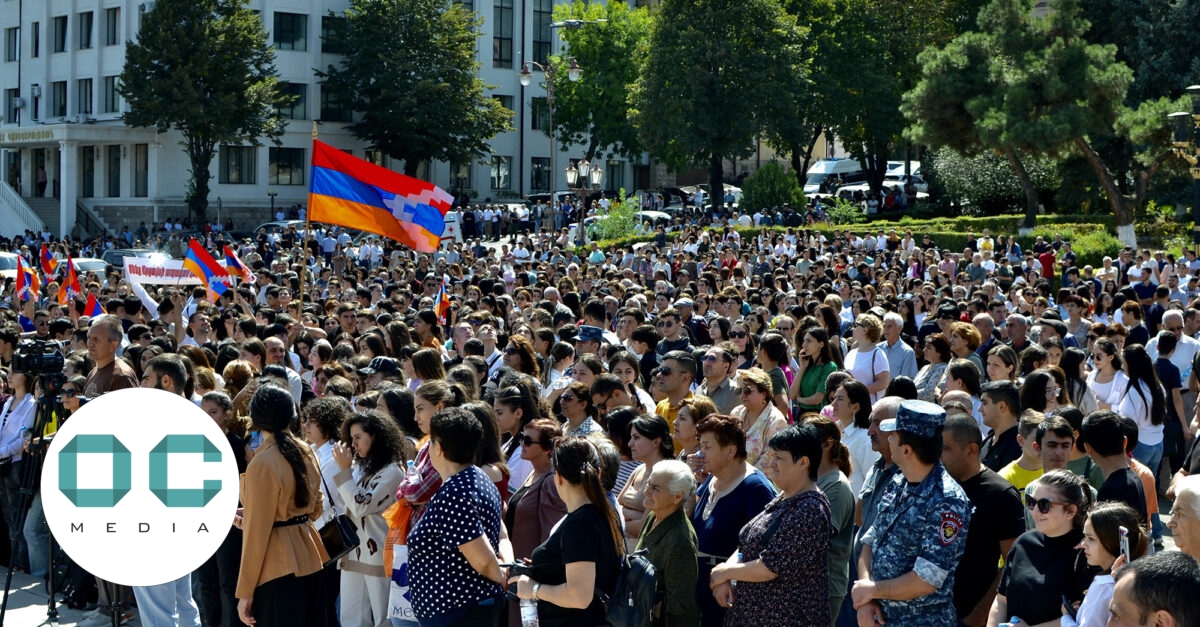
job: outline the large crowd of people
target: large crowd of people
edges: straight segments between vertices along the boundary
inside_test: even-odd
[[[1068,242],[1038,240],[1024,251],[1013,237],[982,232],[959,251],[937,247],[935,234],[865,227],[825,234],[800,228],[742,230],[719,226],[658,233],[647,245],[578,248],[555,232],[512,234],[495,246],[471,239],[422,255],[377,238],[318,227],[307,238],[294,227],[236,241],[220,230],[198,235],[210,251],[228,243],[257,277],[210,301],[204,287],[130,286],[118,269],[80,277],[85,294],[65,305],[55,301],[59,277],[43,276],[42,300],[21,300],[8,284],[0,340],[4,384],[0,507],[15,547],[12,565],[44,578],[51,570],[40,503],[19,512],[19,476],[36,390],[27,374],[7,370],[22,339],[59,341],[65,356],[63,407],[69,413],[100,394],[141,384],[189,396],[223,428],[244,475],[240,511],[214,560],[181,582],[129,592],[102,582],[100,606],[85,625],[106,625],[140,612],[143,625],[603,626],[625,555],[644,550],[658,575],[656,624],[672,626],[999,625],[1194,625],[1200,584],[1200,471],[1195,364],[1200,354],[1200,259],[1127,249],[1098,267],[1078,265]],[[341,560],[329,561],[316,529],[342,513],[355,523],[360,544]],[[93,255],[124,241],[50,242],[57,257]],[[41,242],[31,233],[10,246],[37,269]],[[83,316],[89,292],[108,313]],[[112,618],[107,600],[137,601]],[[1168,529],[1176,550],[1163,550]]]

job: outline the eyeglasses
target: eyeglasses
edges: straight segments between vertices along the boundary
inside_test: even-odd
[[[573,402],[577,400],[575,396],[571,394],[563,394],[559,396],[560,401],[567,402]]]
[[[737,389],[738,395],[747,395],[759,391],[757,387],[748,386]]]
[[[545,446],[541,440],[536,440],[531,437],[527,435],[524,435],[519,438],[520,443],[525,447],[528,447],[534,444],[536,444],[545,448]]]
[[[675,322],[670,320],[661,321],[657,322],[656,326],[659,328],[669,328],[675,324]]]
[[[73,388],[69,389],[65,388],[63,390],[63,394],[68,397],[74,397],[78,394],[78,390]]]
[[[731,331],[728,336],[733,339],[742,339],[748,337],[748,333],[743,331]]]
[[[1025,506],[1031,511],[1036,510],[1044,514],[1048,513],[1054,505],[1065,505],[1067,504],[1046,498],[1036,499],[1030,495],[1025,495]]]
[[[520,350],[514,347],[509,347],[504,350],[504,354],[507,355],[514,355],[519,354]]]
[[[702,361],[707,362],[716,362],[718,358],[716,356],[712,355],[705,355],[702,359]]]
[[[668,367],[659,367],[658,370],[658,374],[664,377],[671,376],[674,372],[674,370]]]

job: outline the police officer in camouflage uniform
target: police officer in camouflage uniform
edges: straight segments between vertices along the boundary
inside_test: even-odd
[[[943,627],[957,625],[957,617],[953,603],[954,574],[965,547],[967,529],[973,509],[963,490],[941,465],[942,429],[946,414],[941,407],[925,401],[907,400],[902,402],[894,420],[885,420],[878,428],[886,432],[893,461],[901,470],[882,495],[877,516],[863,538],[863,547],[858,566],[859,579],[853,584],[852,597],[860,627],[885,624],[897,627]]]

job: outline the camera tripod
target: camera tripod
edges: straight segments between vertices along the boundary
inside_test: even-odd
[[[65,413],[59,396],[66,378],[60,373],[50,374],[27,373],[35,382],[34,391],[41,383],[43,394],[37,401],[37,407],[33,427],[30,432],[32,438],[23,457],[22,480],[18,510],[22,521],[27,517],[37,488],[49,440],[42,435],[57,415],[61,420]],[[58,620],[58,611],[55,596],[53,558],[55,541],[52,533],[48,533],[48,596],[47,619],[52,622]],[[11,543],[10,565],[5,581],[3,597],[0,601],[0,627],[4,624],[15,562],[20,542],[14,538]]]

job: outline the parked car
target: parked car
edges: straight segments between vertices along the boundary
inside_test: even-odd
[[[103,258],[94,258],[80,257],[78,258],[73,258],[72,261],[78,275],[88,272],[93,272],[100,277],[104,277],[107,273],[110,266]]]
[[[19,256],[14,253],[4,252],[0,252],[0,278],[9,279],[16,279],[18,265],[17,258]]]
[[[164,252],[159,250],[144,248],[113,248],[105,251],[102,255],[101,259],[109,265],[120,268],[124,266],[124,258],[129,257],[133,257],[149,259],[169,259],[170,257]]]

